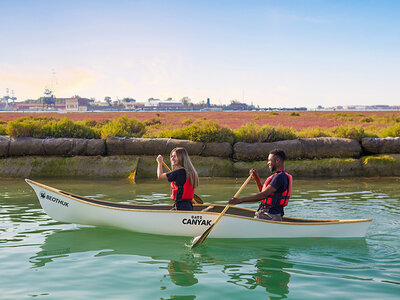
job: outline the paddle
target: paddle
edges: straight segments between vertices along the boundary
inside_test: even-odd
[[[129,174],[128,178],[131,183],[133,184],[137,183],[135,182],[135,178],[137,170],[137,169],[139,158],[137,158],[133,164],[134,168]]]
[[[192,199],[195,204],[203,204],[203,202],[201,198],[195,194],[194,195],[193,199]],[[171,171],[167,164],[163,161],[162,163],[163,165],[167,170],[169,172]]]
[[[228,203],[220,214],[211,226],[200,236],[198,236],[193,239],[193,243],[191,248],[197,247],[199,245],[204,242],[204,241],[207,237],[213,228],[221,218],[231,205],[231,204]],[[252,177],[252,175],[250,175],[242,185],[239,189],[234,196],[234,198],[237,198],[241,192],[248,183]]]

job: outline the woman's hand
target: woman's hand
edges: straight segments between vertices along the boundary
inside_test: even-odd
[[[156,161],[160,164],[164,163],[163,162],[163,156],[162,155],[158,155],[156,159]]]

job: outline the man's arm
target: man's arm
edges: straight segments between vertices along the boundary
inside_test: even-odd
[[[250,171],[250,173],[256,182],[257,186],[259,191],[261,192],[263,185],[264,184],[262,184],[257,171],[256,169],[252,168]]]
[[[271,185],[268,185],[265,191],[259,193],[251,196],[240,198],[231,198],[228,203],[231,204],[239,204],[245,202],[256,202],[267,198],[267,196],[275,192],[276,192],[277,189]]]

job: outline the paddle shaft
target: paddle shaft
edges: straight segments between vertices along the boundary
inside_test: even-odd
[[[168,166],[163,160],[162,162],[163,165],[167,170],[169,173],[171,170]]]
[[[195,204],[202,204],[203,202],[200,197],[195,194],[194,195],[193,200]],[[172,171],[171,170],[168,166],[163,160],[162,162],[163,166],[165,167],[168,172]]]
[[[232,205],[228,203],[220,214],[216,219],[214,222],[202,235],[195,238],[193,244],[191,248],[193,248],[199,245],[204,242],[204,241],[207,237],[211,231],[224,214],[228,209],[228,208]],[[248,183],[252,177],[252,175],[250,175],[242,185],[239,189],[234,196],[234,198],[237,198],[241,192]]]
[[[242,185],[239,189],[234,196],[234,198],[237,198],[244,188],[248,183],[252,177],[251,174]],[[221,218],[231,205],[231,204],[228,203],[220,214],[214,222],[213,225],[214,227],[215,225]]]

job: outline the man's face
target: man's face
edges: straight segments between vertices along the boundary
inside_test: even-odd
[[[277,159],[277,157],[275,155],[271,154],[269,154],[268,159],[268,166],[271,172],[272,172],[276,171]]]

